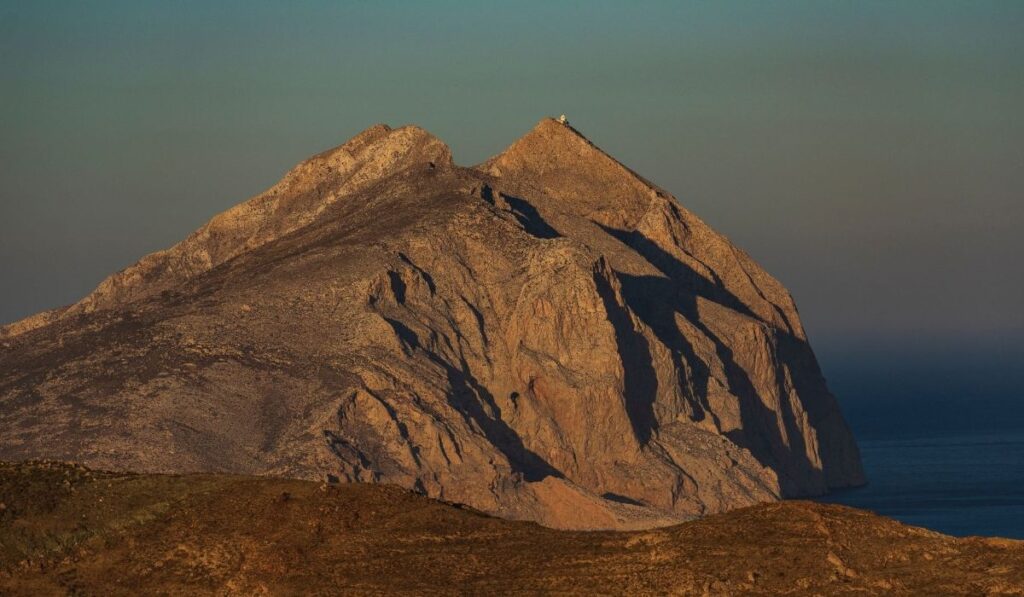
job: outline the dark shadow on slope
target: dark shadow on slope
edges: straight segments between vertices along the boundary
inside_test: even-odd
[[[392,292],[395,297],[398,304],[405,304],[406,285],[397,272],[392,271],[388,271],[387,274],[389,278],[390,285]]]
[[[544,239],[558,238],[562,236],[559,232],[547,223],[536,208],[526,200],[499,192],[496,197],[490,186],[484,185],[480,192],[482,198],[490,204],[513,215],[526,232],[536,237]]]
[[[740,397],[752,406],[745,410],[744,428],[750,419],[762,420],[762,413],[772,418],[757,427],[771,431],[769,435],[781,442],[783,435],[772,413],[761,402],[742,368],[737,365],[731,355],[731,350],[703,325],[696,316],[696,303],[692,298],[698,296],[727,307],[743,315],[763,321],[738,297],[729,291],[712,271],[713,280],[709,280],[667,252],[640,232],[623,230],[597,224],[607,233],[634,249],[672,281],[673,307],[688,319],[715,343],[718,355],[727,366],[730,387],[744,392]],[[831,401],[826,395],[828,390],[818,364],[805,340],[795,337],[789,329],[785,330],[772,327],[778,363],[789,363],[794,386],[811,421],[816,424],[829,416]],[[781,443],[774,444],[797,458],[792,469],[813,474],[817,467],[806,457],[806,444],[784,387],[781,366],[777,364],[776,375],[785,435],[789,440],[788,448]],[[662,327],[669,337],[681,336],[673,324]],[[832,458],[831,450],[821,449],[824,469],[829,467],[827,459]],[[855,444],[841,448],[845,451],[857,452]],[[781,458],[778,447],[769,451]],[[746,439],[748,445],[764,438]],[[788,319],[773,305],[783,321]],[[763,457],[767,453],[763,446],[759,451]],[[748,449],[758,455],[753,446],[747,445]],[[743,445],[743,441],[737,438],[736,444]],[[687,355],[680,343],[681,354]],[[684,342],[685,338],[672,338]]]
[[[780,410],[789,441],[789,450],[794,454],[806,455],[807,451],[806,441],[798,425],[797,418],[790,401],[790,397],[785,385],[785,373],[784,361],[779,351],[779,343],[786,342],[781,336],[789,336],[785,334],[780,334],[776,337],[775,354],[775,377],[780,406]],[[819,398],[808,391],[801,392],[799,386],[795,386],[797,394],[800,398],[805,410],[810,418],[810,411]],[[812,475],[815,468],[812,462],[806,457],[799,461],[803,473]],[[794,372],[792,380],[801,374]],[[821,445],[819,445],[819,456],[821,456]]]
[[[640,232],[618,229],[594,222],[604,231],[636,251],[655,267],[675,282],[681,290],[707,299],[750,317],[760,319],[746,304],[724,287],[720,279],[712,272],[713,280],[709,280],[663,249]]]
[[[732,442],[749,450],[760,463],[780,473],[780,485],[785,495],[795,495],[797,487],[788,474],[791,470],[802,471],[812,468],[804,448],[802,436],[794,426],[795,420],[784,396],[781,405],[789,446],[785,446],[783,431],[778,425],[774,413],[764,405],[747,373],[736,361],[731,350],[716,334],[700,321],[696,307],[696,298],[690,290],[679,286],[672,280],[658,276],[635,276],[618,272],[623,288],[623,295],[631,309],[650,327],[657,337],[679,357],[690,369],[692,406],[698,411],[711,412],[707,400],[710,377],[706,364],[697,357],[692,346],[678,328],[675,317],[676,313],[681,315],[713,343],[718,359],[723,363],[728,391],[739,398],[742,430],[724,433]],[[782,467],[783,462],[794,464]]]
[[[675,361],[683,363],[687,369],[687,379],[681,379],[683,394],[689,398],[694,420],[700,421],[706,416],[714,416],[707,402],[707,389],[710,372],[705,363],[697,357],[692,345],[680,331],[675,320],[676,309],[674,296],[678,289],[671,279],[655,276],[634,276],[622,273],[616,273],[622,284],[623,297],[627,304],[654,333],[663,344],[671,350]]]
[[[452,365],[438,355],[422,346],[415,332],[399,321],[385,317],[385,321],[390,325],[403,343],[408,353],[418,350],[434,363],[443,369],[452,388],[452,392],[449,396],[452,405],[478,426],[488,441],[505,455],[515,473],[522,474],[524,479],[532,482],[541,480],[549,476],[560,478],[565,476],[541,457],[526,447],[518,433],[502,420],[501,411],[489,390],[479,383],[471,373],[465,360],[460,362],[461,369]]]
[[[779,333],[777,344],[778,362],[789,364],[793,387],[801,399],[801,403],[812,425],[818,430],[819,451],[826,480],[830,487],[845,487],[861,485],[867,482],[861,463],[860,452],[852,433],[847,426],[839,405],[829,390],[816,357],[807,342],[790,334]],[[824,426],[835,425],[840,429]],[[846,434],[838,433],[844,428]]]
[[[561,234],[547,223],[542,217],[536,208],[526,200],[508,195],[502,195],[511,208],[511,212],[517,219],[527,232],[539,238],[549,239],[561,237]]]
[[[384,316],[384,319],[392,328],[395,333],[403,344],[406,354],[411,354],[412,351],[420,347],[419,339],[416,333],[401,322]]]
[[[601,495],[601,497],[610,501],[625,504],[637,506],[648,506],[645,503],[622,495],[608,492]]]
[[[614,330],[618,352],[622,361],[625,408],[635,434],[641,445],[646,445],[656,427],[656,418],[654,414],[654,405],[657,395],[657,381],[647,340],[636,331],[627,311],[616,301],[614,291],[603,276],[595,272],[594,279],[597,289]]]
[[[431,294],[432,295],[436,294],[436,285],[431,275],[416,264],[407,256],[400,251],[397,256],[405,263],[414,269],[425,281]]]
[[[627,303],[655,332],[661,340],[690,366],[693,380],[694,405],[707,409],[708,373],[676,325],[674,313],[679,313],[713,342],[717,356],[724,365],[728,390],[739,398],[743,430],[725,433],[730,440],[747,449],[763,464],[779,472],[782,491],[788,495],[797,494],[800,486],[792,477],[792,473],[814,475],[816,468],[807,456],[805,443],[787,396],[779,380],[781,427],[774,414],[762,401],[747,373],[736,361],[730,348],[700,320],[697,311],[697,296],[712,301],[749,317],[761,320],[737,297],[726,289],[717,278],[709,280],[638,232],[622,230],[598,224],[606,232],[635,250],[667,277],[620,274]],[[809,413],[817,398],[809,393],[804,401]],[[775,330],[775,337],[782,342],[791,335],[782,330]]]

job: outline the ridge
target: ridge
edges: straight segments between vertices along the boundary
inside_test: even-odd
[[[243,253],[264,245],[311,223],[332,204],[394,173],[424,164],[449,169],[453,166],[451,149],[434,135],[415,124],[394,128],[382,122],[362,130],[343,144],[311,156],[290,169],[279,181],[267,190],[220,213],[176,245],[147,255],[134,264],[104,279],[96,289],[77,303],[31,316],[0,326],[0,338],[9,338],[52,324],[61,319],[102,309],[164,291]]]

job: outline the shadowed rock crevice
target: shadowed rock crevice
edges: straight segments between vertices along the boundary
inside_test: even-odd
[[[416,264],[408,257],[403,253],[399,252],[398,256],[400,260],[411,267],[421,276],[428,286],[431,296],[437,293],[436,285],[431,275]]]
[[[682,316],[713,344],[716,356],[723,367],[728,391],[738,398],[740,407],[741,429],[724,432],[736,444],[747,449],[764,465],[779,471],[785,495],[800,495],[800,485],[791,481],[788,467],[793,466],[801,471],[815,468],[806,456],[800,430],[790,427],[784,431],[779,426],[773,412],[765,406],[747,372],[737,363],[729,346],[702,322],[697,311],[696,296],[691,293],[691,289],[670,279],[656,276],[635,276],[619,273],[626,302],[631,308],[655,333],[662,342],[688,365],[696,394],[691,396],[695,413],[714,412],[708,400],[710,370],[705,362],[698,357],[676,321],[676,314]],[[789,410],[788,400],[781,393],[780,406],[785,411]],[[791,412],[783,419],[793,421]],[[788,438],[799,438],[793,444]]]
[[[464,359],[458,368],[440,356],[422,346],[416,333],[398,320],[384,318],[410,351],[418,351],[443,370],[451,389],[448,398],[449,403],[480,429],[491,444],[498,448],[508,461],[514,472],[522,475],[525,480],[531,482],[539,481],[549,476],[563,478],[562,473],[524,445],[522,438],[501,418],[502,414],[491,392],[481,385],[471,373]]]
[[[842,420],[842,415],[837,404],[829,391],[814,353],[806,342],[789,334],[781,333],[776,336],[777,362],[780,368],[786,364],[795,394],[800,397],[809,396],[822,396],[819,400],[799,400],[809,421],[815,429],[825,429],[836,420]],[[827,448],[818,445],[817,451],[821,459],[820,469],[824,474],[829,488],[836,488],[863,485],[866,479],[860,466],[860,454],[856,443],[831,435],[818,432],[817,437],[818,444],[828,444]]]
[[[611,501],[638,506],[644,506],[644,503],[629,497],[616,494],[611,492],[607,492],[603,494],[602,493],[602,497]]]
[[[680,329],[675,319],[676,314],[687,310],[680,307],[680,301],[673,300],[678,289],[674,282],[661,276],[635,276],[619,272],[617,276],[622,284],[622,294],[626,303],[672,353],[675,360],[685,365],[689,375],[680,375],[680,383],[687,382],[682,392],[689,400],[694,420],[702,420],[706,414],[714,418],[713,410],[707,401],[707,395],[710,372],[708,365],[697,355],[692,345]]]
[[[406,285],[397,272],[389,271],[387,274],[389,279],[391,290],[398,304],[404,304],[405,302]]]
[[[606,272],[595,271],[594,281],[615,333],[615,338],[623,370],[623,395],[626,411],[636,436],[641,445],[647,444],[655,430],[657,424],[654,413],[654,404],[657,397],[657,378],[647,340],[635,330],[628,312],[616,299],[616,294],[609,281],[605,276]]]
[[[492,394],[485,388],[469,373],[449,365],[435,355],[430,355],[431,359],[444,368],[453,389],[450,397],[452,404],[476,423],[483,431],[488,440],[500,450],[508,460],[514,472],[521,474],[526,481],[533,482],[540,481],[549,476],[560,478],[565,477],[562,473],[534,452],[527,448],[518,433],[502,420],[500,409],[495,402]],[[486,404],[494,415],[490,417],[481,404]]]
[[[819,475],[822,469],[808,457],[806,440],[790,404],[788,388],[784,385],[785,372],[776,360],[773,380],[778,399],[778,415],[766,406],[748,374],[736,361],[731,347],[703,323],[697,308],[697,297],[717,303],[747,317],[760,320],[739,298],[727,290],[719,279],[709,280],[669,253],[638,231],[627,231],[598,224],[604,231],[633,248],[668,278],[619,274],[627,302],[658,335],[665,344],[692,365],[694,377],[704,389],[703,394],[695,397],[694,407],[707,408],[708,371],[696,357],[675,321],[675,313],[680,314],[714,344],[716,354],[724,368],[730,392],[739,398],[741,407],[742,429],[726,432],[727,436],[738,445],[747,448],[763,464],[778,471],[784,495],[800,495],[809,489],[799,478]],[[793,337],[787,329],[770,332],[777,342],[785,342],[788,350],[793,350],[794,343],[806,346],[804,342]],[[823,492],[827,483],[819,482],[810,486],[813,493]],[[813,395],[821,391],[804,384],[805,395]],[[815,409],[822,400],[814,400],[808,411]],[[770,352],[777,357],[774,343]]]
[[[531,203],[524,199],[499,192],[497,194],[489,185],[482,185],[480,195],[486,202],[495,207],[511,214],[523,228],[526,232],[538,238],[547,239],[558,238],[562,235],[546,222],[539,212]]]
[[[618,229],[594,222],[606,232],[635,250],[657,269],[675,282],[681,292],[701,297],[724,306],[749,317],[758,318],[739,298],[727,290],[716,276],[709,280],[653,242],[642,233],[635,230],[630,231]]]

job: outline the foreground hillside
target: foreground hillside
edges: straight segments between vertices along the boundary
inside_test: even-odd
[[[220,475],[165,476],[103,473],[56,463],[0,464],[0,594],[177,594],[496,593],[512,592],[705,594],[1024,594],[1024,542],[980,538],[954,539],[850,508],[801,502],[760,505],[653,531],[629,532],[556,531],[525,522],[503,520],[433,500],[393,486],[362,484],[329,485],[305,481]]]
[[[647,529],[784,497],[813,495],[865,482],[857,446],[822,375],[789,292],[753,260],[662,190],[633,173],[567,125],[547,118],[502,153],[474,168],[458,166],[443,142],[418,127],[373,126],[345,144],[304,161],[267,192],[228,210],[178,244],[112,275],[78,303],[0,329],[0,459],[72,461],[103,469],[161,473],[195,471],[394,484],[500,516],[571,529]]]

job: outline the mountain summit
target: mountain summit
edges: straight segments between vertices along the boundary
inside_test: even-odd
[[[502,153],[474,168],[456,166],[446,145],[419,127],[372,126],[343,145],[302,162],[266,192],[219,215],[182,242],[111,276],[81,302],[0,328],[0,459],[49,458],[82,462],[92,467],[150,472],[216,471],[395,484],[494,514],[562,528],[649,528],[782,497],[813,495],[864,482],[857,446],[820,372],[788,291],[747,256],[667,194],[604,153],[569,125],[547,118]]]

